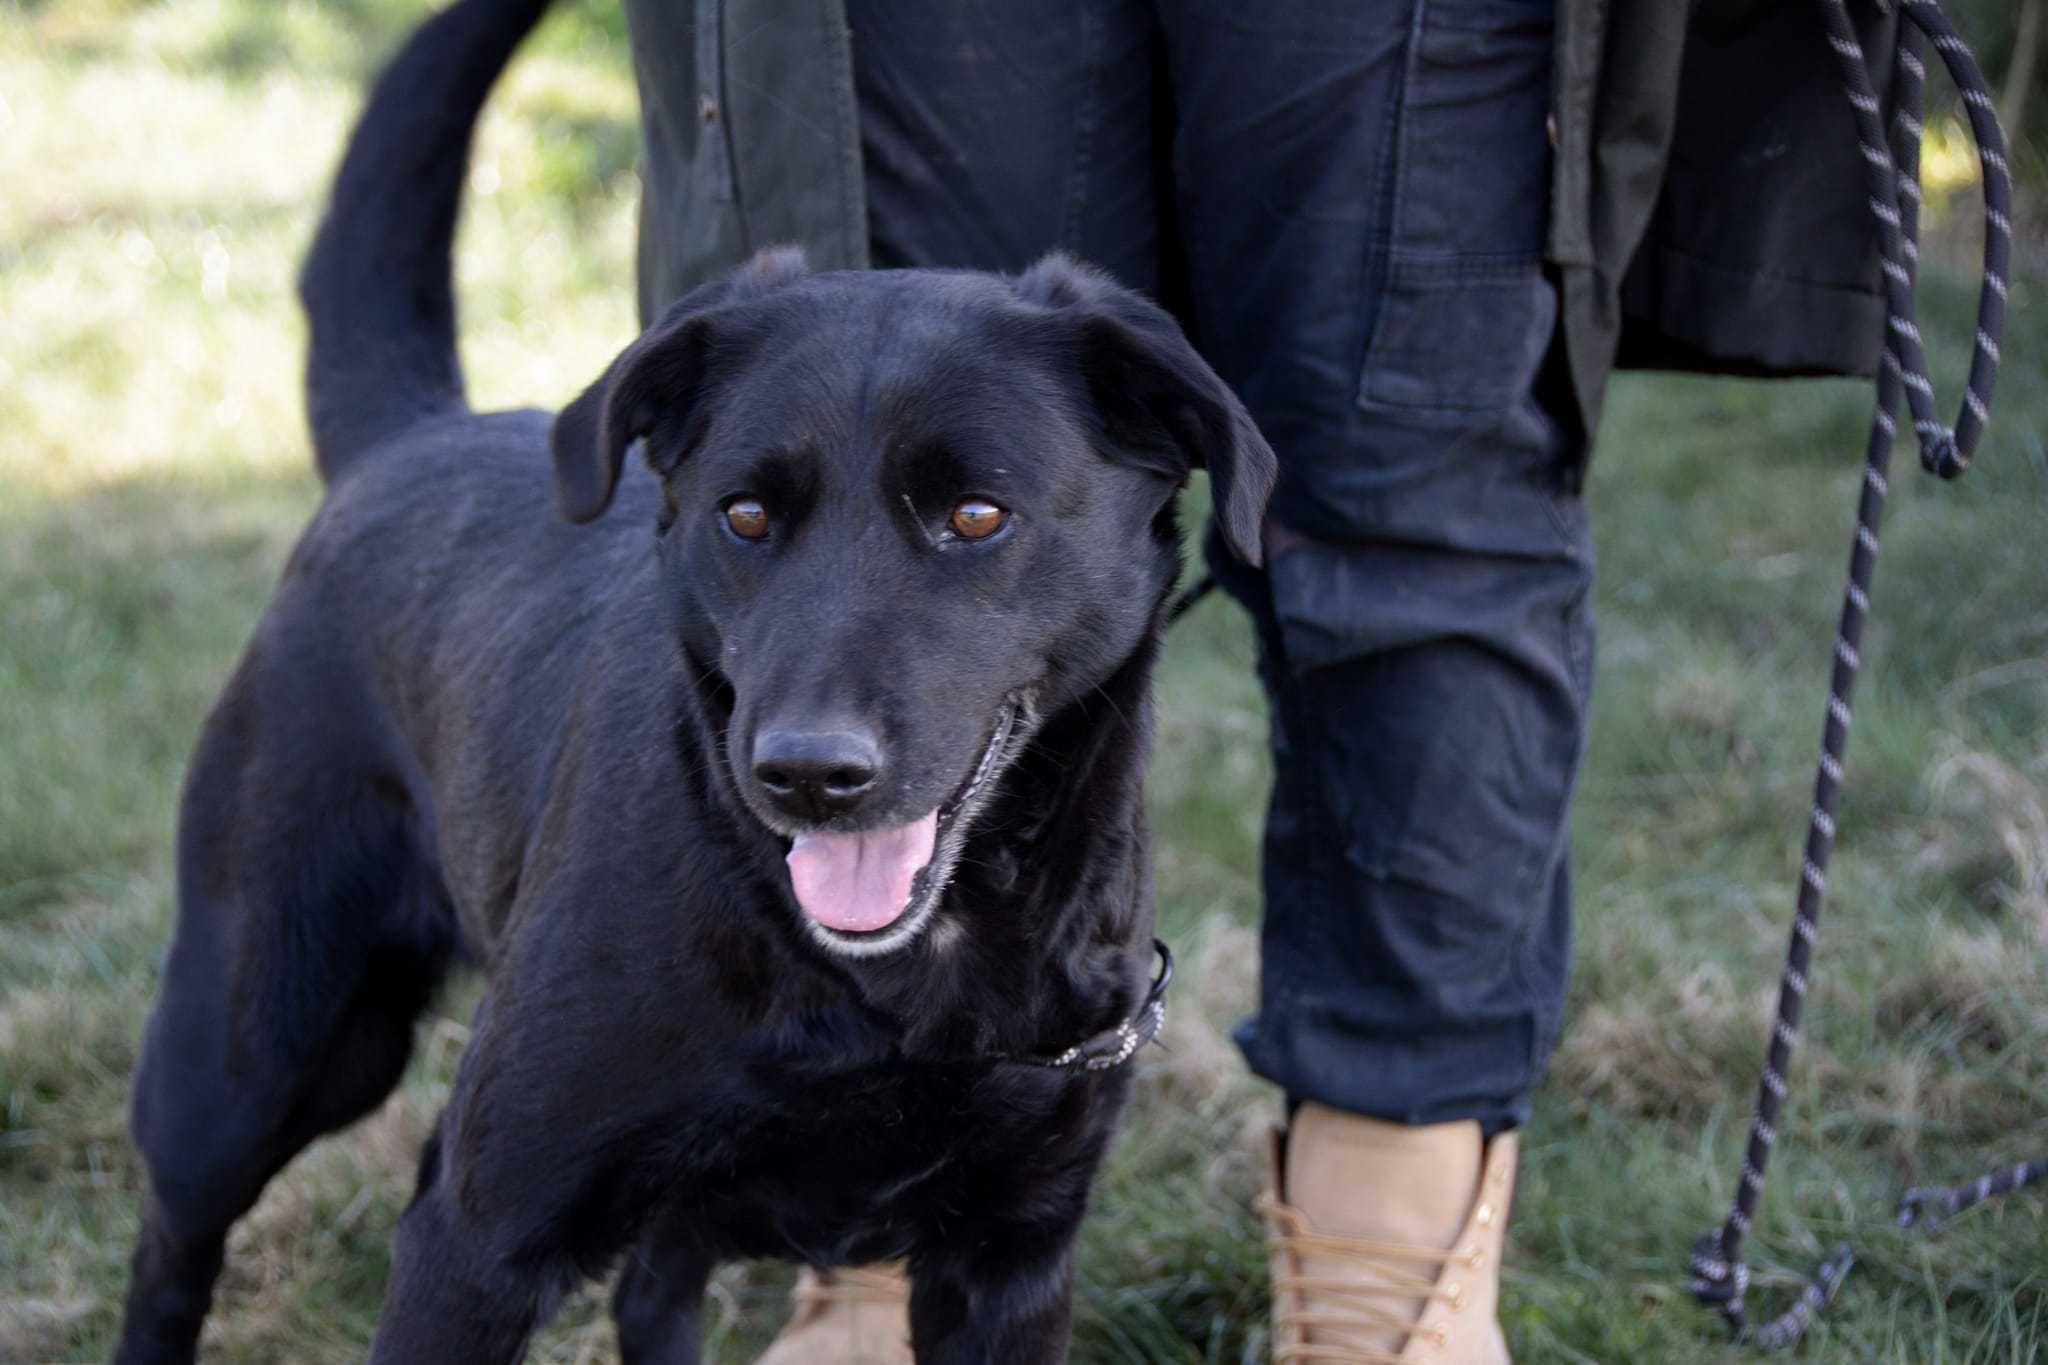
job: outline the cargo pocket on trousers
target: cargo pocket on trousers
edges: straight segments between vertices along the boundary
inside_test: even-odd
[[[1416,0],[1389,146],[1392,176],[1385,237],[1373,245],[1378,286],[1366,305],[1370,329],[1356,398],[1361,407],[1400,410],[1462,420],[1502,411],[1528,394],[1542,365],[1556,320],[1556,296],[1541,262],[1548,212],[1551,154],[1547,133],[1554,14],[1547,0]]]
[[[1402,260],[1398,256],[1389,262],[1357,395],[1360,406],[1463,419],[1501,412],[1532,392],[1557,320],[1556,292],[1537,260],[1482,264],[1471,261]]]

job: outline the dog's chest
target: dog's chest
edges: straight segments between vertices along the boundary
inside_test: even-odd
[[[702,1207],[726,1255],[797,1255],[823,1265],[899,1256],[949,1228],[1080,1194],[1116,1111],[1115,1097],[1093,1079],[1003,1063],[984,1068],[904,1068],[824,1081],[795,1090],[725,1148],[730,1161],[713,1188],[703,1187]]]

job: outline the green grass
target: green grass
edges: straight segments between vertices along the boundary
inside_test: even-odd
[[[299,415],[300,324],[289,287],[363,76],[419,7],[410,0],[76,0],[63,4],[0,3],[0,645],[0,1361],[104,1359],[112,1340],[141,1179],[123,1132],[123,1094],[172,911],[170,844],[177,782],[196,727],[316,496]],[[1860,384],[1741,385],[1660,378],[1617,382],[1591,490],[1602,558],[1600,680],[1575,834],[1581,924],[1569,1020],[1527,1140],[1503,1317],[1522,1360],[1659,1361],[1734,1358],[1680,1284],[1688,1240],[1719,1218],[1739,1156],[1788,913],[1868,400]],[[1810,1027],[1753,1255],[1766,1303],[1838,1238],[1858,1247],[1859,1267],[1802,1354],[1827,1361],[2035,1361],[2048,1341],[2048,1202],[2035,1193],[1981,1206],[1933,1236],[1893,1229],[1890,1202],[1905,1184],[1953,1180],[2048,1148],[2048,347],[2043,276],[2021,271],[1995,437],[1968,479],[1940,488],[1902,468],[1882,568]],[[1257,845],[1267,777],[1263,714],[1242,619],[1213,601],[1177,629],[1168,651],[1155,782],[1162,921],[1185,963],[1167,1050],[1153,1052],[1085,1236],[1076,1360],[1238,1362],[1262,1357],[1263,1261],[1248,1203],[1273,1096],[1246,1078],[1226,1035],[1256,990]],[[591,0],[553,18],[495,101],[483,132],[461,259],[466,361],[480,404],[563,401],[632,334],[633,103],[614,6]],[[402,1091],[376,1116],[303,1156],[237,1234],[207,1344],[219,1360],[358,1359],[372,1327],[414,1156],[463,1041],[469,987],[436,1010]],[[740,1360],[773,1329],[786,1270],[744,1265],[721,1275],[710,1320],[714,1359]],[[535,1350],[541,1360],[610,1359],[600,1300],[579,1296]],[[1925,304],[1936,355],[1961,354],[1969,304],[1955,280],[1935,280]]]

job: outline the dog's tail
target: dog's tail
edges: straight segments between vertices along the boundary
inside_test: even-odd
[[[474,124],[490,88],[520,42],[548,8],[548,0],[460,0],[422,24],[383,71],[348,144],[329,208],[300,276],[299,295],[308,316],[307,408],[319,472],[331,484],[360,453],[427,416],[466,409],[456,342],[451,250]]]

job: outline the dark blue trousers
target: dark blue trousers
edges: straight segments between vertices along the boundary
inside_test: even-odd
[[[1569,966],[1566,814],[1582,744],[1592,665],[1591,550],[1575,477],[1584,452],[1551,363],[1557,297],[1541,262],[1547,211],[1550,0],[1032,0],[850,0],[873,264],[1016,269],[1061,246],[1162,297],[1261,424],[1283,464],[1263,573],[1210,556],[1227,587],[1258,620],[1278,770],[1265,842],[1262,1004],[1238,1035],[1251,1066],[1298,1098],[1404,1122],[1475,1118],[1493,1129],[1521,1120],[1554,1038]]]

